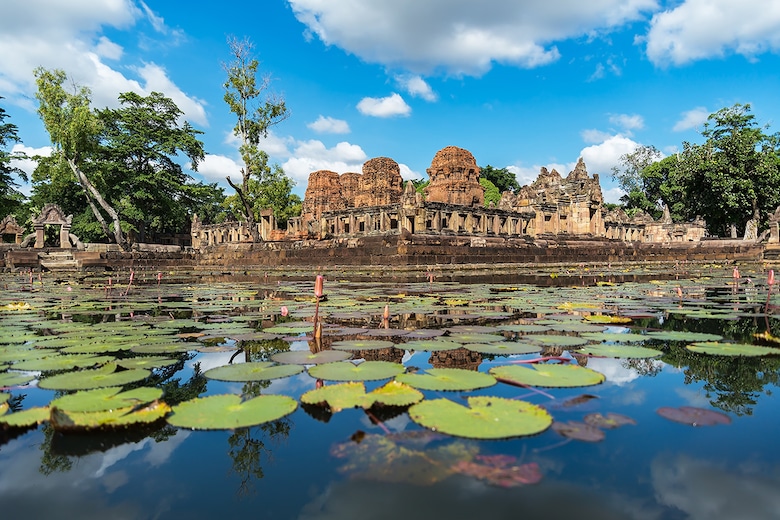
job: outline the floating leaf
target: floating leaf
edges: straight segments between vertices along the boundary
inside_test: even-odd
[[[423,373],[408,373],[397,375],[396,380],[417,388],[425,390],[444,391],[464,391],[493,386],[496,382],[494,377],[487,373],[455,368],[432,368]]]
[[[39,388],[54,390],[79,390],[115,386],[120,386],[145,379],[151,375],[150,371],[142,369],[116,371],[117,366],[111,363],[99,368],[59,374],[41,379],[38,384]]]
[[[546,346],[569,347],[575,347],[584,345],[588,343],[588,340],[580,337],[574,336],[550,335],[531,334],[523,336],[523,339],[539,343]]]
[[[604,429],[612,429],[627,425],[636,425],[636,421],[630,417],[620,414],[610,412],[605,415],[598,413],[592,413],[585,416],[584,421],[589,425]]]
[[[205,371],[203,375],[208,378],[223,381],[240,382],[268,380],[287,377],[301,373],[304,367],[288,364],[276,365],[272,362],[250,362],[248,363],[242,363],[225,365]]]
[[[454,350],[462,347],[462,344],[444,339],[429,339],[427,340],[422,339],[406,342],[408,343],[399,344],[398,347],[410,351],[432,352]]]
[[[0,426],[8,428],[25,428],[40,424],[48,420],[50,416],[50,410],[47,405],[46,407],[36,407],[17,412],[0,415]]]
[[[565,437],[586,442],[599,442],[605,439],[605,435],[604,431],[592,425],[582,422],[573,421],[563,422],[557,421],[552,424],[552,429],[556,432]]]
[[[422,400],[424,394],[407,385],[395,381],[391,381],[369,393],[366,393],[364,382],[351,382],[326,386],[304,393],[301,397],[301,402],[305,404],[320,405],[326,404],[334,413],[346,408],[357,407],[367,409],[377,404],[388,406],[408,406]]]
[[[422,426],[438,432],[461,437],[480,439],[496,439],[532,435],[542,432],[552,424],[552,418],[547,411],[540,407],[525,401],[485,396],[473,396],[468,398],[468,407],[446,399],[426,400],[412,406],[408,412],[411,419]]]
[[[758,345],[720,342],[699,342],[686,345],[687,350],[699,353],[724,356],[753,356],[776,355],[780,355],[780,349],[772,347],[767,347]]]
[[[492,367],[489,372],[494,375],[497,379],[523,385],[546,387],[575,387],[596,385],[602,383],[605,379],[604,375],[591,369],[585,368],[575,364],[562,364],[537,363],[522,366],[510,365]]]
[[[279,419],[293,412],[297,407],[297,402],[290,397],[278,395],[261,395],[245,401],[238,395],[228,394],[226,395],[214,395],[187,401],[173,407],[173,414],[167,417],[167,421],[172,425],[180,427],[195,429],[231,429],[254,426]]]
[[[366,361],[359,364],[355,364],[349,361],[341,361],[343,362],[326,363],[309,368],[308,372],[313,377],[319,379],[335,381],[367,381],[387,379],[402,373],[405,369],[402,364],[383,361]]]
[[[120,386],[90,390],[79,391],[75,393],[62,396],[55,399],[50,403],[51,407],[70,412],[95,412],[141,405],[150,403],[161,398],[163,394],[163,390],[159,388],[147,387],[142,387],[122,392]]]
[[[272,360],[279,363],[305,365],[313,365],[346,360],[353,356],[350,352],[338,350],[325,350],[315,353],[305,350],[280,352],[271,356]]]
[[[49,357],[27,360],[14,364],[14,369],[36,371],[57,371],[68,370],[76,368],[86,368],[104,364],[115,360],[115,358],[110,356],[94,356],[74,354],[57,354]]]
[[[12,387],[24,385],[36,379],[36,377],[32,375],[15,372],[5,372],[0,374],[0,388]]]
[[[612,344],[594,344],[587,345],[578,350],[577,352],[594,356],[629,359],[630,358],[651,358],[660,356],[664,353],[655,349],[630,345]]]
[[[648,339],[667,341],[701,342],[712,341],[719,341],[723,339],[721,335],[707,333],[683,331],[649,331],[647,334]]]
[[[171,407],[163,402],[155,401],[140,408],[135,406],[91,412],[82,412],[68,411],[52,407],[50,420],[54,429],[58,431],[85,431],[99,429],[110,429],[123,428],[139,424],[148,424],[160,420],[171,411]]]
[[[344,340],[335,342],[332,344],[332,348],[342,350],[375,350],[389,348],[395,346],[394,342],[383,340]]]
[[[604,324],[627,324],[633,321],[631,318],[623,316],[601,315],[591,315],[584,317],[588,322]]]
[[[694,426],[707,426],[721,424],[730,424],[731,420],[729,416],[721,412],[696,407],[686,406],[682,406],[678,408],[670,407],[662,407],[657,410],[658,414],[667,419],[677,422]]]
[[[520,465],[509,463],[494,463],[495,457],[477,456],[478,462],[468,461],[459,461],[453,467],[454,471],[461,474],[482,480],[489,484],[506,488],[538,483],[543,478],[537,463],[528,463]],[[506,457],[515,461],[514,457]]]
[[[449,335],[447,339],[450,341],[462,344],[469,343],[491,343],[499,341],[504,341],[506,338],[500,335],[495,334],[477,333],[457,333]]]
[[[595,333],[585,333],[581,336],[591,341],[602,342],[630,343],[635,342],[643,342],[649,339],[646,335],[634,333],[620,333],[599,332]]]
[[[514,355],[536,353],[540,352],[543,347],[539,345],[534,345],[529,343],[513,342],[502,342],[500,343],[489,343],[491,344],[480,343],[466,344],[462,346],[468,350],[484,354],[501,355]]]
[[[152,369],[153,368],[160,368],[174,365],[179,362],[179,360],[161,356],[140,356],[138,357],[121,359],[117,361],[117,365],[125,369],[144,368]]]

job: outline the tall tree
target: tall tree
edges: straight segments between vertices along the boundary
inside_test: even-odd
[[[237,120],[233,133],[240,139],[240,152],[243,164],[241,185],[236,184],[229,175],[226,180],[235,191],[241,203],[243,215],[251,232],[254,242],[260,240],[255,211],[258,194],[255,190],[263,185],[263,176],[271,171],[267,166],[268,155],[259,148],[260,139],[267,137],[269,129],[290,116],[284,100],[275,96],[270,93],[270,76],[263,76],[258,83],[257,74],[259,63],[252,55],[253,44],[247,39],[239,40],[231,37],[228,42],[233,61],[225,66],[227,80],[224,84],[225,92],[224,99]],[[253,184],[249,181],[253,179],[259,181]]]
[[[98,110],[97,114],[103,126],[100,153],[104,175],[110,182],[110,195],[123,219],[138,235],[138,241],[145,242],[149,232],[163,233],[179,232],[189,218],[188,214],[204,195],[203,186],[196,184],[177,161],[179,155],[185,156],[194,172],[205,156],[202,142],[197,137],[203,133],[195,129],[186,121],[180,122],[184,114],[171,99],[156,91],[145,97],[132,92],[119,95],[120,108]]]
[[[498,189],[499,193],[510,191],[515,194],[519,191],[521,187],[517,181],[516,176],[506,168],[497,169],[489,165],[480,168],[480,178],[488,180]]]
[[[10,165],[12,160],[25,158],[24,154],[18,153],[14,153],[6,148],[12,143],[20,142],[17,126],[11,123],[4,122],[8,116],[5,110],[0,106],[0,219],[12,213],[21,206],[24,197],[17,189],[19,186],[14,177],[15,175],[27,182],[26,174],[23,170]]]
[[[34,72],[38,89],[35,95],[39,102],[38,112],[54,146],[53,156],[57,161],[66,164],[75,176],[93,213],[105,235],[111,238],[124,249],[129,249],[117,210],[103,197],[96,184],[102,182],[100,171],[95,167],[94,158],[99,146],[102,127],[100,120],[90,107],[91,95],[89,88],[74,86],[74,93],[68,93],[63,86],[67,75],[61,70],[50,71],[39,67]],[[107,214],[113,223],[113,233],[109,228],[107,221],[101,210]]]

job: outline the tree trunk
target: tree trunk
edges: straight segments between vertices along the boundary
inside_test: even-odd
[[[245,195],[244,190],[233,182],[229,176],[226,178],[228,183],[237,193],[244,207],[244,214],[253,242],[260,242],[260,235],[256,223],[252,207]]]
[[[67,160],[70,167],[76,176],[82,186],[97,202],[108,214],[112,218],[114,230],[113,234],[116,242],[126,252],[129,248],[122,231],[118,214],[107,202],[72,159],[68,158]],[[107,223],[90,199],[90,204],[96,217],[103,227],[104,231],[110,236]]]

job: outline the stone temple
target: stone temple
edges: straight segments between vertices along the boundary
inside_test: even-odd
[[[429,183],[420,194],[411,181],[404,184],[398,163],[387,157],[372,158],[363,165],[362,173],[321,170],[310,174],[300,216],[290,220],[286,230],[277,229],[269,211],[258,222],[261,236],[267,241],[318,240],[378,235],[448,235],[478,237],[547,237],[586,236],[637,242],[682,242],[699,241],[706,235],[706,224],[702,221],[674,225],[669,218],[656,221],[642,212],[630,219],[622,210],[609,211],[605,208],[598,174],[589,175],[581,157],[573,170],[564,177],[557,171],[543,168],[535,182],[521,188],[518,193],[504,192],[498,206],[485,207],[484,190],[479,181],[480,170],[473,155],[464,149],[449,145],[436,153],[428,169]],[[240,222],[204,226],[195,218],[192,229],[192,244],[195,249],[221,244],[251,241],[251,235]]]

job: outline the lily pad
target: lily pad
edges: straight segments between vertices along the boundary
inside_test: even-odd
[[[76,368],[86,368],[104,364],[115,360],[115,358],[110,356],[95,356],[72,354],[57,354],[49,357],[27,360],[14,364],[14,369],[36,371],[55,371],[70,370]]]
[[[143,369],[137,369],[116,371],[117,365],[112,362],[99,368],[83,370],[54,375],[41,379],[38,384],[40,388],[52,390],[80,390],[123,385],[143,380],[151,375],[150,371]]]
[[[36,379],[36,376],[31,375],[22,373],[14,372],[4,372],[0,374],[0,388],[19,386],[24,385]]]
[[[328,363],[314,366],[308,369],[309,374],[314,378],[333,381],[369,381],[387,379],[402,373],[405,369],[402,364],[383,361],[367,361],[357,364],[347,361]]]
[[[536,405],[524,401],[488,396],[472,396],[467,399],[468,406],[464,406],[447,399],[426,400],[412,406],[408,412],[411,419],[425,428],[455,436],[477,439],[498,439],[531,435],[542,432],[552,424],[552,418],[547,411]]]
[[[602,342],[630,343],[635,342],[643,342],[649,339],[646,335],[634,333],[619,333],[598,332],[594,333],[585,333],[581,336],[591,341]]]
[[[658,414],[667,419],[677,422],[694,426],[708,426],[722,424],[730,424],[731,420],[729,416],[721,412],[713,410],[688,406],[682,406],[678,408],[670,407],[662,407],[657,410]]]
[[[459,461],[452,467],[456,472],[468,476],[481,480],[491,485],[506,488],[538,483],[543,478],[538,463],[517,464],[515,457],[497,456],[478,456],[475,461]]]
[[[602,383],[605,379],[604,375],[591,369],[574,364],[562,364],[537,363],[528,365],[508,365],[493,367],[488,371],[498,379],[517,384],[523,385],[545,387],[576,387],[596,385]]]
[[[630,358],[651,358],[661,356],[663,352],[655,349],[630,345],[612,344],[594,344],[587,345],[578,350],[577,352],[594,356],[629,359]]]
[[[605,435],[604,431],[595,426],[583,422],[573,421],[563,422],[557,421],[552,424],[552,429],[556,432],[565,437],[586,442],[599,442],[605,439]]]
[[[355,351],[353,350],[376,350],[388,348],[395,346],[394,342],[383,340],[345,340],[332,343],[332,349]]]
[[[502,342],[498,343],[474,343],[462,345],[465,349],[483,354],[502,355],[514,355],[536,353],[540,352],[543,347],[539,345],[534,345],[529,343],[513,342]]]
[[[442,391],[464,391],[493,386],[496,382],[494,377],[487,373],[455,368],[432,368],[423,373],[408,373],[397,375],[396,380],[417,388],[425,390]]]
[[[539,343],[546,346],[569,347],[576,347],[584,345],[588,343],[588,340],[580,337],[574,336],[553,335],[543,334],[530,334],[524,336],[523,339]]]
[[[163,418],[171,411],[171,407],[163,402],[155,401],[140,408],[135,406],[91,412],[80,412],[68,411],[52,407],[50,421],[54,429],[58,431],[85,431],[101,429],[113,429],[129,427],[135,425],[153,423]]]
[[[648,339],[667,341],[704,342],[711,341],[719,341],[723,339],[721,335],[707,333],[684,331],[651,331],[647,333]]]
[[[313,353],[307,350],[301,350],[297,351],[290,351],[280,352],[271,356],[272,360],[279,363],[303,365],[312,365],[347,360],[353,356],[350,352],[339,350],[323,350],[317,353]]]
[[[117,365],[125,369],[144,368],[150,369],[171,366],[179,362],[178,360],[162,356],[140,356],[138,357],[121,359],[117,361]]]
[[[297,407],[297,401],[287,396],[277,395],[262,395],[243,401],[241,396],[230,394],[223,394],[190,400],[173,407],[173,413],[167,417],[167,421],[170,425],[186,428],[207,430],[212,429],[233,429],[253,426],[277,420],[293,412]]]
[[[241,382],[269,380],[274,379],[283,378],[298,374],[303,371],[303,367],[289,364],[276,365],[272,362],[250,362],[248,363],[242,363],[225,365],[205,371],[203,375],[208,378],[222,381]]]
[[[50,410],[47,405],[46,407],[36,407],[17,412],[0,415],[0,427],[13,428],[24,428],[33,426],[49,420],[50,414]]]
[[[605,415],[598,413],[592,413],[585,416],[583,421],[592,426],[604,429],[612,429],[627,425],[636,425],[636,421],[630,417],[620,414],[610,412]]]
[[[159,388],[143,387],[121,392],[121,387],[110,387],[91,390],[79,391],[75,393],[62,396],[51,401],[50,407],[70,412],[95,412],[141,405],[150,403],[161,398],[163,394],[163,390]]]
[[[304,393],[301,397],[301,402],[305,404],[320,405],[327,405],[332,412],[338,412],[345,408],[351,408],[355,407],[368,409],[377,404],[388,406],[408,406],[422,400],[424,396],[421,392],[405,384],[395,381],[391,381],[369,393],[367,393],[363,382],[351,382],[326,386]]]
[[[398,344],[398,347],[410,351],[432,352],[454,350],[462,347],[462,344],[444,339],[427,339],[429,340],[419,339],[400,344]]]
[[[772,347],[767,347],[758,345],[720,342],[698,342],[685,346],[688,350],[699,353],[724,356],[751,356],[780,355],[780,349]]]

